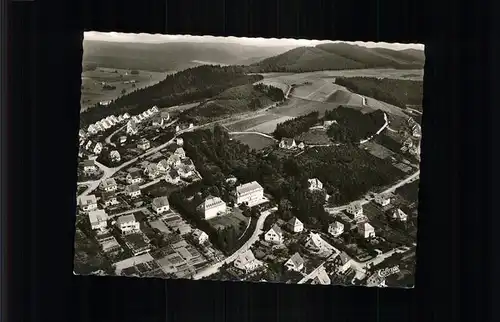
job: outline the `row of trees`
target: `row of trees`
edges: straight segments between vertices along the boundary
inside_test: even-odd
[[[421,105],[423,97],[423,81],[400,79],[379,78],[367,77],[350,77],[346,78],[338,77],[334,80],[336,84],[343,86],[356,93],[370,97],[403,108],[407,105]]]
[[[341,106],[336,109],[325,112],[325,120],[334,120],[338,123],[330,127],[327,132],[328,136],[337,142],[346,142],[359,143],[359,141],[367,138],[375,134],[385,123],[384,112],[380,110],[365,114],[354,109]]]
[[[278,140],[284,137],[292,138],[303,133],[308,131],[310,127],[317,123],[319,119],[319,112],[315,111],[303,116],[298,117],[278,124],[273,134]]]

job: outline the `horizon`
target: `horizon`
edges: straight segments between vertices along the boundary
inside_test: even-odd
[[[152,44],[188,42],[193,43],[219,43],[238,44],[246,46],[269,47],[312,47],[320,44],[331,43],[343,43],[360,46],[368,48],[385,48],[395,50],[415,49],[420,50],[424,50],[425,46],[423,44],[407,43],[370,42],[354,41],[309,40],[305,39],[281,38],[267,38],[255,37],[257,38],[228,36],[229,37],[211,36],[173,35],[138,33],[139,34],[128,33],[106,32],[88,31],[84,33],[84,40],[97,41],[131,43],[148,43]]]

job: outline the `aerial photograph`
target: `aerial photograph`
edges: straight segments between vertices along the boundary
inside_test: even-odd
[[[84,33],[77,179],[74,257],[74,274],[124,277],[299,284],[408,288],[415,287],[419,176],[424,63],[424,45],[387,43],[292,39],[277,39],[97,32]]]

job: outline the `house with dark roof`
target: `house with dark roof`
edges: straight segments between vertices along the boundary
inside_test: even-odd
[[[138,197],[141,195],[141,191],[139,186],[136,184],[131,184],[125,188],[125,191],[129,197],[134,198]]]
[[[303,231],[304,227],[303,223],[297,218],[296,217],[292,217],[287,223],[288,230],[295,233],[298,233]]]
[[[101,200],[106,207],[109,206],[119,204],[119,202],[118,200],[115,192],[103,192],[101,195]]]
[[[179,174],[177,170],[172,168],[168,171],[167,172],[165,176],[165,180],[170,183],[174,184],[178,184],[179,183],[181,179]]]
[[[298,252],[295,252],[287,262],[285,262],[285,267],[289,270],[295,271],[298,272],[302,271],[304,268],[304,260],[300,255]]]
[[[160,214],[164,212],[169,211],[170,207],[169,206],[169,202],[167,197],[163,196],[164,197],[158,197],[153,199],[152,204],[152,209],[158,214]]]
[[[275,224],[276,225],[273,225],[269,231],[267,231],[264,237],[265,241],[279,244],[283,243],[283,233],[280,227]]]
[[[162,159],[162,160],[158,162],[157,167],[158,171],[161,173],[166,173],[169,169],[170,167],[166,159]]]
[[[137,169],[128,173],[126,177],[126,180],[128,184],[138,184],[142,182],[142,178],[140,170]]]
[[[86,160],[83,162],[83,166],[84,172],[89,174],[94,172],[97,171],[97,165],[96,167],[95,162],[96,161],[88,159],[90,160]]]

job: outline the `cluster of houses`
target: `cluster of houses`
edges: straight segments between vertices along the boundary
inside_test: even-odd
[[[407,121],[408,125],[411,130],[411,133],[414,138],[421,138],[421,127],[413,118],[409,117]]]
[[[420,150],[421,152],[420,144],[420,140],[419,140],[415,143],[413,139],[411,138],[407,138],[403,143],[401,149],[402,152],[407,152],[414,156],[418,158],[420,157]]]
[[[187,157],[183,147],[178,147],[174,152],[169,154],[166,158],[162,159],[157,163],[149,163],[142,172],[153,180],[161,176],[164,176],[165,180],[170,183],[176,185],[180,183],[182,179],[188,179],[195,174],[195,166],[191,159]],[[149,140],[141,139],[137,144],[138,149],[146,150],[150,148]],[[136,175],[140,177],[140,174]]]
[[[266,202],[269,201],[264,195],[264,189],[258,182],[254,181],[249,183],[239,185],[232,191],[231,196],[236,206],[244,204],[251,208]],[[212,196],[210,195],[196,208],[203,218],[207,220],[223,215],[227,213],[227,205],[221,198]]]
[[[88,134],[93,135],[111,128],[112,127],[125,121],[131,117],[128,113],[124,113],[123,115],[115,116],[116,115],[111,115],[98,121],[95,123],[88,126],[87,131]],[[85,137],[85,133],[82,129],[80,132],[80,137]]]
[[[301,150],[305,148],[305,146],[304,142],[301,142],[297,143],[295,139],[291,138],[282,138],[279,143],[279,148],[289,150],[301,149]]]
[[[130,135],[136,135],[138,132],[138,124],[150,119],[153,115],[157,114],[159,111],[157,106],[153,106],[153,107],[137,115],[132,116],[128,121],[126,127],[126,133]],[[168,121],[169,117],[168,112],[166,115]],[[162,123],[163,125],[163,120]]]
[[[88,140],[82,139],[84,140],[80,140],[80,148],[83,148],[83,150],[90,154],[97,155],[98,155],[102,152],[103,148],[103,144],[100,142],[89,140]],[[83,157],[83,152],[81,149],[78,156]]]

